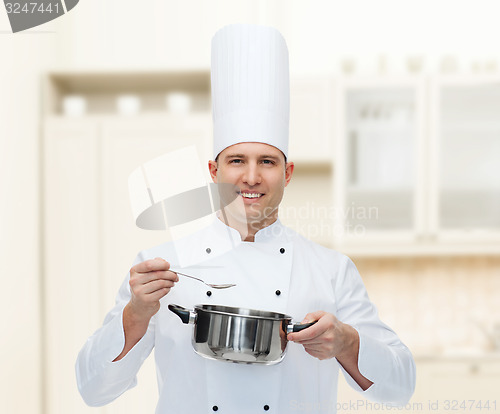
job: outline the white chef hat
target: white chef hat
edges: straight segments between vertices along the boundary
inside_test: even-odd
[[[211,77],[214,143],[214,158],[224,149],[235,144],[245,142],[257,142],[269,144],[281,150],[286,157],[288,153],[289,114],[289,72],[288,51],[285,40],[279,31],[271,27],[246,24],[234,24],[222,28],[213,36],[211,54]]]

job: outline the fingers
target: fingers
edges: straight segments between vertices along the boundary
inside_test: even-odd
[[[131,268],[131,272],[140,273],[147,273],[155,271],[166,271],[170,268],[170,264],[165,260],[158,257],[154,259],[147,260],[136,265]]]
[[[130,271],[130,278],[129,285],[134,295],[144,296],[149,296],[146,300],[150,301],[159,296],[161,298],[170,290],[179,279],[177,274],[169,270],[170,264],[162,258],[154,258],[156,259],[147,260],[132,267]],[[154,293],[154,297],[150,297]]]
[[[169,271],[153,271],[146,273],[134,273],[132,277],[136,279],[136,283],[141,284],[145,284],[153,281],[162,279],[163,280],[168,280],[176,283],[179,279],[176,273]]]
[[[299,332],[293,333],[287,336],[288,340],[301,344],[310,343],[315,342],[315,339],[323,335],[327,330],[320,327],[322,329],[318,329],[316,326],[319,322],[314,325]]]
[[[169,293],[170,290],[179,279],[176,273],[169,270],[170,264],[162,258],[157,257],[154,259],[150,259],[133,266],[130,270],[130,277],[129,282],[131,297],[129,304],[129,308],[137,317],[148,321],[160,308],[160,299]]]
[[[320,336],[328,330],[328,324],[324,323],[325,322],[320,319],[319,318],[315,324],[299,332],[292,333],[287,336],[288,340],[295,342],[301,343],[305,341],[309,341]]]
[[[130,269],[130,281],[132,286],[144,284],[160,279],[169,280],[174,282],[178,282],[178,276],[174,272],[167,270],[170,268],[170,264],[162,258],[156,258],[155,259],[147,260],[136,265]]]
[[[155,280],[148,283],[144,284],[140,292],[146,295],[149,295],[158,291],[162,289],[166,289],[170,290],[174,285],[174,281],[168,280],[158,279],[160,280]]]
[[[303,346],[305,351],[310,355],[321,360],[326,359],[332,358],[334,355],[334,348],[333,343],[326,339],[324,335],[309,341],[299,342],[295,341],[295,343],[298,343]]]
[[[317,321],[323,317],[325,314],[326,316],[326,312],[322,311],[316,311],[314,312],[308,313],[304,318],[302,322],[303,323],[308,323],[313,321]]]
[[[315,311],[317,312],[308,313],[302,322],[309,322],[317,320],[315,324],[297,333],[292,333],[287,336],[288,340],[303,344],[314,342],[318,342],[316,339],[328,334],[330,340],[330,333],[333,332],[335,324],[337,320],[335,316],[329,313],[322,311]],[[321,339],[323,342],[324,338]]]
[[[310,355],[321,360],[329,359],[328,355],[324,352],[320,350],[316,350],[305,348],[304,347],[305,352],[306,352]]]
[[[289,340],[302,345],[308,354],[321,360],[332,358],[340,354],[349,342],[346,338],[344,331],[344,325],[337,319],[335,315],[321,311],[306,314],[305,321],[310,321],[318,318],[316,323],[308,328],[296,333],[292,333],[287,336]]]
[[[161,288],[157,290],[147,295],[147,296],[152,303],[157,302],[162,298],[168,294],[170,290],[170,288]]]
[[[292,342],[305,346],[313,346],[320,345],[324,343],[323,340],[320,340],[321,336],[319,337],[317,337],[310,340],[300,341],[295,340]]]

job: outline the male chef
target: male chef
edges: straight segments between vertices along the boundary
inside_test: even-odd
[[[278,217],[278,210],[285,188],[292,178],[294,166],[288,159],[289,89],[288,53],[285,41],[278,31],[269,27],[253,25],[229,25],[218,31],[212,41],[212,65],[211,69],[214,134],[213,160],[209,161],[209,171],[214,182],[234,188],[234,194],[221,196],[222,209],[209,226],[188,237],[140,252],[118,293],[115,307],[106,316],[103,326],[90,337],[78,356],[76,371],[80,393],[89,405],[105,405],[135,385],[137,372],[154,347],[159,389],[157,413],[194,414],[217,412],[235,414],[272,412],[285,414],[298,411],[336,413],[338,372],[342,371],[349,384],[369,400],[401,405],[406,403],[414,392],[415,368],[411,353],[392,330],[381,322],[353,263],[344,255],[316,244],[282,225]],[[192,326],[183,324],[167,307],[173,303],[192,308],[197,304],[216,304],[279,312],[317,323],[302,331],[290,334],[286,357],[276,365],[236,364],[207,359],[195,353],[191,344]],[[211,283],[235,283],[235,287],[223,290],[210,289],[195,280],[180,278],[169,267],[185,269]]]

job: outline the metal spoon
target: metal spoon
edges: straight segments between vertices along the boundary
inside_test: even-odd
[[[198,278],[190,275],[185,274],[173,269],[168,269],[171,271],[179,275],[180,275],[197,280],[214,289],[223,289],[230,288],[236,286],[235,284],[213,284],[207,283],[201,279]]]

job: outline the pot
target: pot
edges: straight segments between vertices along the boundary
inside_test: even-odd
[[[187,309],[178,305],[170,304],[167,308],[180,317],[184,324],[194,324],[192,343],[194,350],[200,355],[206,358],[238,363],[272,365],[281,362],[285,355],[288,333],[302,331],[318,321],[302,324],[292,324],[290,316],[280,313],[249,309],[216,305],[196,305],[193,310]]]

